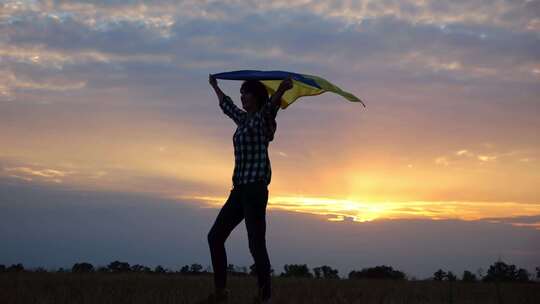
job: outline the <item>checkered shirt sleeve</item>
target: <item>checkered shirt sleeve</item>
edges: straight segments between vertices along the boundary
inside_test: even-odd
[[[220,101],[220,106],[223,112],[234,121],[237,125],[241,124],[243,120],[244,120],[247,113],[244,111],[240,109],[235,105],[230,97],[226,95],[224,95],[224,96]]]

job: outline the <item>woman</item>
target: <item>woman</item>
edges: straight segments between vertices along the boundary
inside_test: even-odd
[[[268,153],[268,145],[273,139],[276,128],[275,120],[283,94],[292,87],[292,79],[287,79],[282,82],[274,95],[269,99],[267,90],[261,82],[254,80],[245,81],[242,85],[240,91],[243,110],[239,109],[228,96],[223,93],[214,77],[210,74],[209,82],[215,91],[219,100],[219,104],[224,113],[234,121],[237,127],[233,137],[235,164],[232,180],[233,187],[226,202],[220,211],[208,235],[208,239],[214,273],[215,292],[208,297],[205,303],[226,303],[229,291],[226,287],[226,274],[227,258],[224,244],[233,229],[245,218],[250,250],[255,262],[259,290],[257,302],[268,304],[271,296],[271,269],[265,241],[266,224],[265,215],[268,198],[268,187],[271,179],[271,168]]]

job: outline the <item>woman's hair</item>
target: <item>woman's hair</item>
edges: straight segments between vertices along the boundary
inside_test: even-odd
[[[267,102],[268,102],[269,97],[268,92],[265,86],[260,81],[256,80],[247,80],[243,82],[243,83],[240,90],[246,92],[248,92],[254,95],[257,101],[257,108],[259,109]]]

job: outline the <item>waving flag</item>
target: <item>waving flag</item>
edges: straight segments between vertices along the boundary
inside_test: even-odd
[[[326,80],[318,76],[281,71],[241,70],[214,74],[217,79],[236,80],[259,80],[264,84],[271,95],[277,90],[282,80],[291,77],[293,81],[293,88],[285,92],[282,98],[281,107],[283,110],[300,97],[305,96],[312,96],[321,94],[325,92],[332,92],[342,96],[348,100],[354,102],[359,102],[365,107],[364,103],[357,97],[350,93],[343,90]]]

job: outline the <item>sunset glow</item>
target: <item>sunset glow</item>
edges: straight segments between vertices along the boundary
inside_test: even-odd
[[[524,216],[538,214],[540,210],[539,204],[527,204],[511,202],[428,202],[419,201],[411,202],[363,202],[359,201],[324,198],[285,196],[279,197],[273,196],[269,201],[268,208],[272,210],[281,210],[325,216],[328,221],[340,221],[349,220],[357,222],[366,222],[376,220],[401,219],[426,219],[437,220],[454,219],[467,221],[485,219],[496,222],[496,218]],[[213,207],[221,207],[227,199],[226,197],[178,197],[178,199],[192,199],[201,201]],[[540,229],[540,222],[526,224],[522,223],[512,223],[517,226],[527,226]]]
[[[462,235],[471,231],[469,244],[478,244],[474,251],[455,259],[448,251],[432,255],[434,262],[447,253],[448,265],[502,252],[521,260],[533,270],[540,258],[540,98],[540,1],[451,1],[417,0],[343,1],[296,0],[284,1],[82,1],[7,1],[0,2],[0,191],[0,223],[23,218],[0,228],[0,242],[24,242],[13,250],[13,256],[31,254],[27,246],[36,240],[56,245],[57,233],[76,231],[80,220],[70,222],[85,207],[96,216],[88,219],[87,239],[98,240],[94,232],[122,231],[137,221],[148,241],[164,231],[184,231],[190,247],[204,249],[188,253],[197,258],[207,251],[204,234],[231,192],[235,161],[232,141],[237,125],[222,112],[208,75],[244,69],[279,70],[319,76],[362,99],[366,107],[330,93],[300,98],[276,115],[277,130],[268,150],[272,170],[268,207],[273,221],[293,225],[302,220],[311,224],[294,237],[306,241],[304,249],[323,246],[311,232],[345,234],[349,231],[371,231],[365,234],[352,232],[348,238],[335,235],[337,260],[343,253],[351,264],[407,247],[424,253],[427,242],[438,248],[440,234],[426,231],[425,239],[415,238],[425,226],[442,227],[460,248]],[[218,86],[240,107],[240,81],[219,79]],[[390,250],[376,247],[368,255],[357,239],[364,238],[365,244],[402,244]],[[299,256],[283,243],[281,234],[275,240],[285,258]],[[415,254],[401,260],[406,265],[422,264],[425,257]],[[377,227],[390,227],[383,241],[378,238]],[[407,238],[397,237],[392,229],[401,226]],[[49,231],[49,240],[36,236],[35,231]],[[40,256],[55,256],[52,249]],[[39,216],[54,209],[49,218]],[[313,254],[316,259],[326,258],[324,254]],[[116,219],[127,219],[121,226]],[[401,256],[386,256],[393,261]]]

